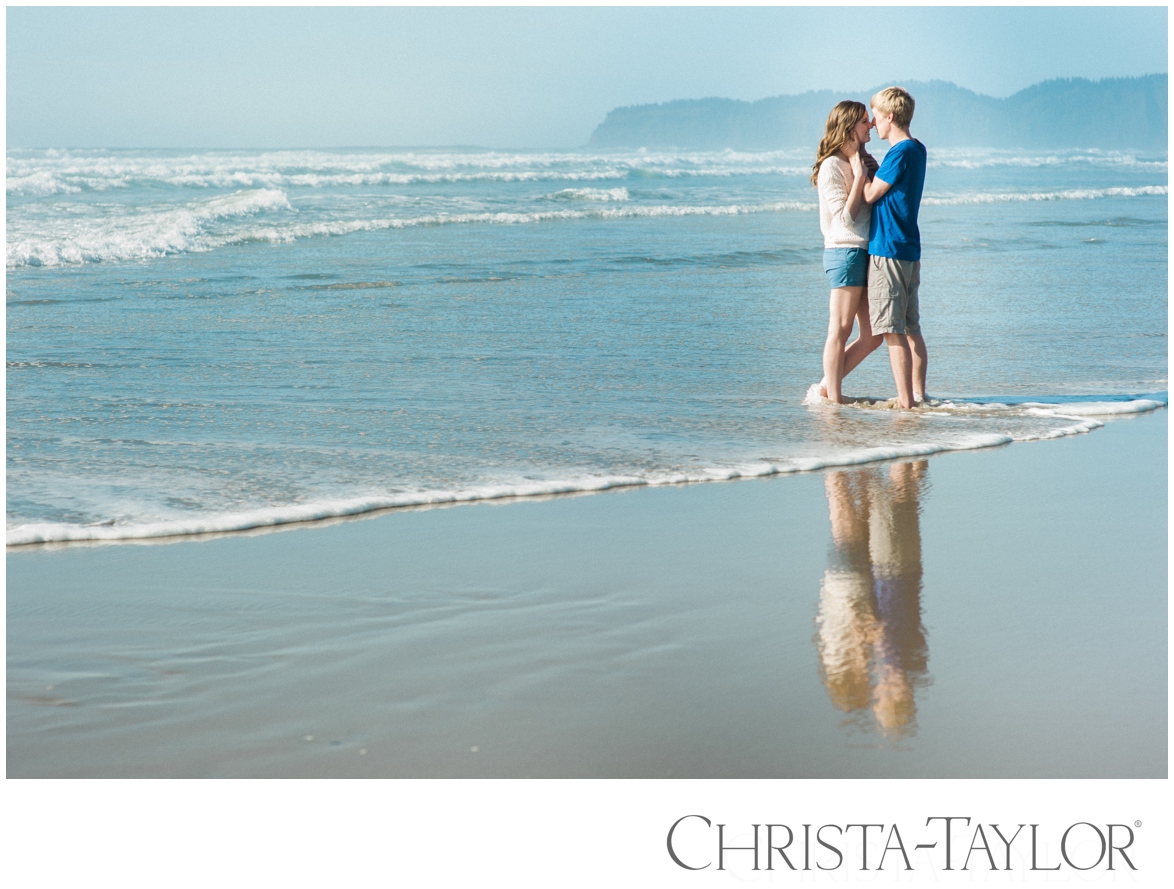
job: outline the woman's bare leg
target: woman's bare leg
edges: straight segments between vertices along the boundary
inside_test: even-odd
[[[884,341],[883,336],[872,334],[867,300],[864,296],[864,287],[859,288],[846,288],[846,290],[861,290],[861,295],[857,302],[856,316],[859,326],[859,336],[844,351],[842,370],[839,376],[841,390],[839,398],[831,400],[842,401],[842,380]],[[825,375],[820,384],[820,396],[830,398],[827,387],[828,382],[826,349],[825,345]]]
[[[841,388],[842,379],[845,374],[845,346],[850,335],[864,289],[863,287],[834,288],[829,295],[829,319],[828,334],[823,354],[824,380],[821,384],[821,393],[834,403],[840,403],[842,399]]]

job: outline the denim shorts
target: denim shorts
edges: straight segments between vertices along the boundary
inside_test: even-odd
[[[866,248],[831,248],[824,250],[823,266],[829,280],[832,289],[864,286],[867,281],[867,276],[869,255]]]

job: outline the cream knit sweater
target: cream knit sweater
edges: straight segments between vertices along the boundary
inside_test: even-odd
[[[854,178],[850,164],[835,154],[824,160],[820,167],[817,181],[819,201],[820,223],[825,249],[838,248],[867,248],[872,207],[862,200],[855,219],[848,215],[846,206],[849,192]]]

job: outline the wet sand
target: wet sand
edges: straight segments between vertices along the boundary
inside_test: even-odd
[[[1167,411],[1158,411],[1068,439],[791,477],[414,511],[274,533],[162,544],[11,550],[7,554],[7,776],[704,777],[1166,777],[1167,769]]]

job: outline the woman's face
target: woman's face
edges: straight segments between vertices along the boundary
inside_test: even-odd
[[[852,130],[852,138],[857,144],[862,146],[870,141],[870,133],[872,125],[867,114],[865,114]]]

